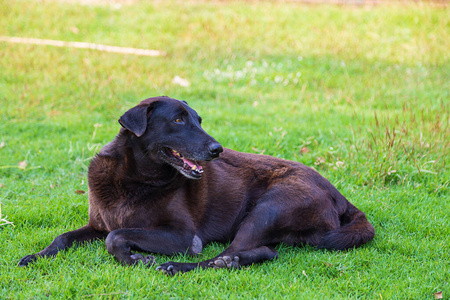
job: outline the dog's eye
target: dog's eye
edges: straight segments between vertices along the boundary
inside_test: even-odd
[[[173,120],[174,123],[179,124],[183,124],[184,123],[183,119],[179,118],[177,118]]]

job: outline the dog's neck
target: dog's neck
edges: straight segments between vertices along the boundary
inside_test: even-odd
[[[127,169],[126,172],[128,176],[140,182],[159,187],[173,184],[175,182],[183,182],[183,180],[180,181],[180,177],[184,177],[174,168],[161,160],[156,153],[148,152],[148,150],[141,147],[132,136],[124,146],[124,159],[125,161],[124,165]]]

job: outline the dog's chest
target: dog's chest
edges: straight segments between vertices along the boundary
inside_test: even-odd
[[[183,194],[178,191],[165,193],[159,192],[145,192],[141,190],[135,189],[131,192],[124,193],[122,188],[122,194],[114,193],[115,196],[104,199],[96,199],[96,201],[91,201],[91,211],[90,215],[91,221],[95,222],[101,230],[110,231],[122,228],[144,228],[148,229],[169,226],[182,223],[191,223],[192,215],[184,200]]]
[[[96,194],[90,194],[90,223],[100,230],[109,231],[122,228],[149,228],[154,227],[157,222],[158,214],[153,213],[159,209],[158,201],[155,201],[152,196],[144,193],[138,193],[138,189],[130,193],[124,193],[123,188],[120,193],[111,188],[107,193],[99,194],[98,189]]]
[[[151,228],[156,222],[154,216],[151,212],[147,206],[140,204],[121,202],[104,209],[101,213],[103,219],[108,231],[110,231],[121,228]]]

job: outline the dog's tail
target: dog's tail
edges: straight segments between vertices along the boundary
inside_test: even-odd
[[[335,229],[327,233],[322,241],[317,248],[323,248],[333,250],[343,250],[355,247],[358,247],[371,240],[372,240],[375,234],[375,229],[369,222],[363,212],[358,209],[344,198],[343,200],[347,203],[347,208],[340,216],[341,227]]]

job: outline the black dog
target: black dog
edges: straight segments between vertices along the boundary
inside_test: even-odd
[[[127,111],[118,121],[123,127],[116,138],[104,147],[92,161],[88,170],[89,193],[89,221],[87,225],[77,230],[60,235],[46,248],[37,254],[26,256],[18,264],[24,267],[39,257],[53,256],[59,251],[70,247],[73,243],[105,238],[106,248],[121,263],[130,265],[141,262],[150,266],[154,264],[153,257],[131,252],[137,251],[170,255],[187,252],[194,255],[201,252],[203,246],[213,241],[225,242],[231,241],[229,247],[217,257],[198,263],[181,263],[171,262],[160,265],[158,269],[170,274],[189,271],[196,268],[235,268],[276,258],[278,254],[273,245],[280,243],[294,245],[309,244],[321,248],[342,250],[360,246],[374,238],[374,229],[363,213],[345,199],[331,183],[314,170],[299,163],[262,155],[248,154],[225,149],[201,128],[201,118],[186,102],[164,97],[145,99],[137,106]]]

